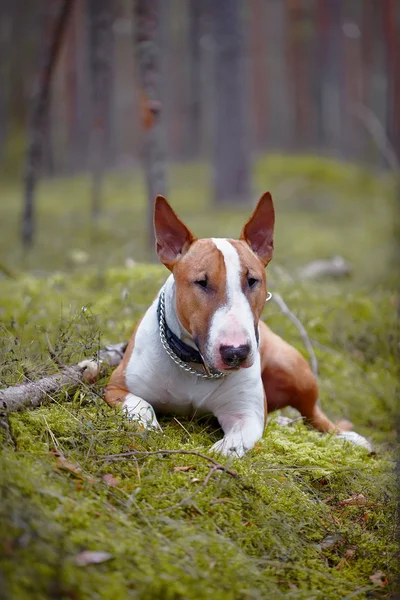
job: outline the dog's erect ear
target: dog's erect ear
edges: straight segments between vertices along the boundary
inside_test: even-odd
[[[156,245],[156,250],[160,261],[168,268],[172,270],[174,265],[187,251],[196,238],[178,217],[166,199],[162,196],[158,195],[155,202],[154,217],[154,225]]]
[[[240,239],[246,241],[265,266],[272,260],[274,246],[273,241],[275,216],[272,198],[270,193],[266,192],[261,197],[252,215],[243,228]]]

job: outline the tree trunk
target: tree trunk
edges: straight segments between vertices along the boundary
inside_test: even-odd
[[[286,2],[274,0],[265,0],[267,17],[266,21],[267,67],[269,85],[267,90],[268,94],[267,100],[268,110],[268,148],[283,151],[291,151],[293,143],[293,117],[292,102],[282,100],[290,97],[291,82],[289,73],[287,57],[287,19],[288,19]]]
[[[108,154],[110,126],[110,103],[112,79],[112,3],[108,0],[88,0],[89,36],[89,56],[91,88],[91,124],[90,147],[92,178],[92,217],[95,221],[101,216],[101,199],[102,185]]]
[[[78,1],[66,36],[64,45],[65,49],[65,64],[63,72],[63,95],[65,99],[66,110],[67,146],[66,159],[67,157],[67,173],[75,172],[79,165],[79,157],[77,151],[78,147],[77,140],[77,105],[76,101],[77,93],[77,45],[76,26],[77,14],[80,7]]]
[[[7,106],[9,101],[9,93],[11,72],[9,62],[5,60],[0,60],[0,163],[1,161],[5,142],[9,131],[8,122]],[[6,56],[11,41],[12,23],[12,16],[9,3],[4,0],[0,0],[1,27],[0,28],[0,56]]]
[[[343,142],[343,103],[342,99],[343,81],[343,51],[341,21],[342,0],[324,0],[327,4],[327,9],[329,17],[329,22],[328,37],[326,41],[328,48],[328,63],[326,66],[326,96],[324,104],[327,110],[325,114],[325,125],[326,125],[328,148],[332,154],[338,157],[343,157],[344,153]]]
[[[189,65],[188,113],[187,129],[186,134],[187,141],[186,148],[186,155],[188,159],[197,159],[200,153],[201,143],[201,47],[200,45],[202,29],[202,21],[204,6],[201,0],[189,0],[189,25],[188,29]]]
[[[305,54],[304,33],[305,18],[304,9],[299,0],[292,0],[289,5],[287,16],[288,25],[287,30],[287,42],[290,79],[292,85],[291,92],[291,96],[294,107],[294,143],[296,150],[302,151],[306,143],[306,139],[308,131],[307,125],[307,121],[309,105],[307,102],[307,67]]]
[[[159,99],[159,45],[158,26],[159,0],[134,0],[134,34],[136,61],[136,71],[138,80],[142,131],[142,154],[146,180],[147,192],[147,237],[149,250],[154,249],[153,212],[154,200],[157,195],[166,193],[165,159],[164,146],[164,137],[161,120],[161,103]]]
[[[76,4],[74,24],[76,45],[75,58],[76,81],[75,114],[76,119],[75,128],[75,135],[70,149],[74,154],[74,160],[72,161],[76,170],[81,172],[90,170],[90,159],[89,152],[91,125],[90,121],[91,109],[91,91],[88,82],[90,78],[89,61],[88,50],[89,28],[87,24],[88,15],[88,11],[86,7],[86,0],[76,0]]]
[[[216,114],[214,146],[214,200],[217,204],[230,202],[239,204],[248,202],[250,198],[250,169],[251,163],[249,149],[249,105],[245,92],[248,88],[246,74],[247,74],[242,26],[243,20],[240,14],[240,8],[244,5],[238,0],[218,0],[211,4],[214,22],[215,84],[215,94]]]
[[[26,249],[32,246],[35,226],[34,213],[34,206],[36,186],[43,150],[43,137],[45,123],[48,113],[51,83],[55,67],[62,43],[63,37],[75,0],[52,0],[50,4],[50,14],[46,17],[47,24],[44,35],[44,46],[42,64],[38,75],[35,89],[32,99],[32,110],[28,136],[28,144],[25,169],[24,186],[24,205],[21,222],[21,231],[23,243]]]
[[[266,7],[264,0],[252,0],[249,6],[250,12],[252,63],[252,93],[253,91],[252,105],[254,109],[253,128],[254,133],[253,136],[255,145],[258,151],[265,149],[267,142],[267,58]]]
[[[386,133],[392,147],[397,157],[400,157],[400,62],[400,44],[398,39],[400,23],[400,8],[397,0],[384,0],[383,4],[384,18],[384,38],[386,42],[386,75],[388,83],[386,113]]]

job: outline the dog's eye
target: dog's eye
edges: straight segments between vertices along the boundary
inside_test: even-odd
[[[258,280],[254,278],[250,277],[249,276],[247,280],[249,288],[254,288],[258,282]]]
[[[208,282],[207,278],[203,278],[205,279],[197,280],[194,283],[199,286],[203,288],[207,288]]]

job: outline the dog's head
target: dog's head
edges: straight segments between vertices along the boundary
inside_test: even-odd
[[[176,311],[181,324],[192,336],[207,365],[221,371],[230,371],[251,366],[255,360],[258,344],[258,322],[267,296],[265,268],[273,257],[274,209],[271,194],[267,192],[260,199],[252,215],[243,228],[239,240],[214,238],[206,239],[197,239],[175,213],[165,198],[158,195],[155,205],[154,221],[157,253],[161,262],[173,273],[176,285]]]

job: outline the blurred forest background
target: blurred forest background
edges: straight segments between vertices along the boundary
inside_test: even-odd
[[[310,209],[316,201],[300,202],[305,193],[304,179],[318,178],[318,168],[334,172],[333,162],[318,163],[317,158],[302,164],[281,158],[290,155],[329,157],[366,167],[366,172],[396,171],[400,149],[399,1],[391,0],[134,0],[45,0],[32,2],[2,0],[0,4],[0,173],[3,199],[0,208],[8,242],[1,244],[3,262],[33,266],[65,267],[65,263],[56,251],[61,239],[76,248],[70,262],[85,262],[88,243],[92,254],[111,238],[119,260],[117,245],[124,244],[124,257],[147,258],[152,244],[151,209],[155,194],[169,192],[172,203],[186,180],[184,210],[201,213],[203,208],[247,205],[268,187],[279,203],[278,182],[286,184],[282,196],[297,196],[299,209]],[[40,244],[30,255],[10,250],[10,233],[19,229],[25,248]],[[134,214],[136,244],[129,240],[128,213],[115,215],[122,198]],[[11,185],[25,174],[25,198]],[[35,198],[36,179],[47,180],[38,202]],[[89,244],[87,228],[78,235],[84,221],[92,230]],[[144,199],[143,165],[148,199]],[[59,230],[51,243],[53,227]]]
[[[6,600],[168,598],[191,600],[389,598],[398,573],[398,532],[395,457],[398,434],[399,315],[400,0],[0,0],[0,596]],[[152,216],[155,195],[162,192],[197,236],[237,237],[261,193],[271,191],[276,209],[275,255],[268,269],[268,285],[273,294],[261,317],[317,367],[321,402],[332,421],[347,419],[374,444],[374,453],[307,429],[295,411],[284,413],[296,421],[284,428],[271,418],[257,447],[234,465],[240,478],[209,470],[200,457],[222,434],[211,425],[166,417],[161,421],[164,432],[145,435],[102,401],[108,374],[92,385],[59,383],[50,391],[42,384],[46,377],[58,382],[67,369],[110,343],[126,341],[169,273],[155,263]],[[15,385],[25,390],[23,406],[4,402]],[[160,448],[189,450],[189,456],[159,456]],[[31,389],[41,390],[43,405],[35,407]]]

